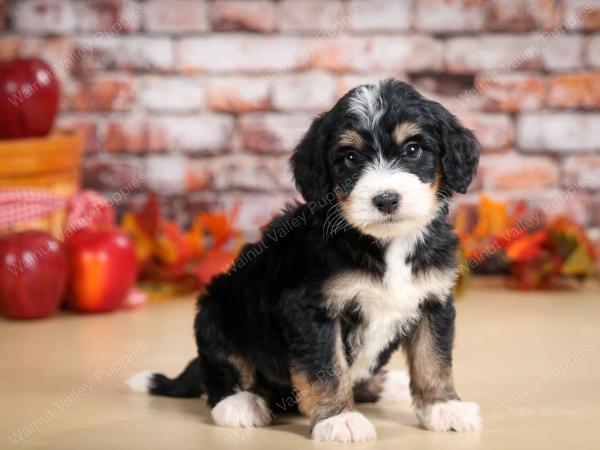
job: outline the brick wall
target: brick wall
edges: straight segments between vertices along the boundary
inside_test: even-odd
[[[354,85],[390,75],[416,84],[424,93],[442,102],[476,130],[485,148],[480,173],[471,190],[461,201],[472,203],[481,189],[510,200],[524,198],[551,213],[566,212],[591,228],[600,224],[600,0],[279,0],[13,0],[0,2],[0,57],[40,54],[53,64],[64,89],[60,124],[80,128],[86,136],[86,155],[83,167],[85,184],[111,195],[141,178],[144,190],[118,198],[121,208],[140,203],[146,189],[159,191],[166,211],[184,223],[195,210],[242,204],[241,226],[251,230],[292,195],[293,189],[287,166],[287,156],[315,113],[330,107],[337,98]]]

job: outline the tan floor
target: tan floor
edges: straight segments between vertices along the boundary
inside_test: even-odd
[[[142,369],[158,369],[174,375],[194,354],[192,334],[193,306],[191,301],[178,300],[153,305],[142,310],[87,317],[65,314],[50,320],[28,323],[0,321],[0,448],[99,449],[189,449],[266,448],[292,450],[298,448],[341,448],[340,444],[318,444],[307,439],[307,421],[300,417],[278,417],[270,428],[240,432],[211,425],[204,401],[155,398],[129,393],[123,388],[122,379]],[[600,291],[595,288],[577,292],[523,294],[498,290],[471,290],[458,301],[458,314],[455,372],[457,387],[462,398],[480,402],[485,420],[485,430],[479,434],[435,433],[420,429],[409,405],[373,405],[360,408],[377,426],[378,442],[354,444],[354,448],[442,449],[600,449]],[[400,366],[403,360],[398,354],[392,364]]]

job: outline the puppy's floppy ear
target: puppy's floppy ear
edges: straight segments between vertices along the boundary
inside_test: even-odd
[[[325,130],[326,113],[315,118],[307,132],[297,146],[291,159],[291,164],[296,186],[306,201],[318,200],[327,194],[331,189],[327,166],[327,157],[326,146],[327,134]]]
[[[438,117],[440,128],[440,135],[442,150],[440,159],[443,173],[443,181],[445,185],[453,191],[460,193],[466,192],[476,172],[478,166],[480,149],[479,143],[472,131],[464,127],[456,117],[440,105],[441,113]]]

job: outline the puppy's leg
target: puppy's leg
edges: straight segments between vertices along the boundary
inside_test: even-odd
[[[368,379],[354,386],[354,399],[356,403],[370,403],[381,402],[406,403],[410,401],[409,378],[408,373],[404,370],[381,370]]]
[[[313,439],[321,441],[358,442],[374,439],[376,435],[373,425],[361,414],[354,410],[352,386],[341,340],[338,324],[321,324],[320,332],[304,338],[316,341],[301,344],[302,354],[294,358],[291,369],[292,384],[295,391],[300,411],[310,418],[312,431],[311,435]]]
[[[481,423],[478,404],[461,401],[455,391],[452,376],[452,348],[453,344],[455,312],[451,297],[445,302],[428,302],[422,306],[422,319],[405,345],[410,372],[410,388],[417,415],[422,425],[428,429],[438,431],[474,431],[480,429]]]
[[[271,411],[263,397],[250,390],[252,386],[253,369],[241,358],[231,356],[226,359],[209,358],[204,355],[201,359],[201,373],[208,397],[208,402],[212,407],[211,416],[217,425],[229,427],[256,427],[268,425],[272,417]]]

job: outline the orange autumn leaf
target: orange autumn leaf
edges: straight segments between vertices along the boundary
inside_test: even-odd
[[[509,226],[509,220],[507,212],[507,204],[504,202],[496,202],[486,195],[482,195],[478,207],[478,222],[472,233],[475,238],[482,238],[499,234]]]
[[[141,228],[133,213],[125,213],[121,222],[121,226],[133,239],[135,246],[136,255],[139,262],[144,263],[152,256],[154,249],[154,242],[150,236]]]
[[[161,218],[160,208],[156,194],[151,193],[148,198],[142,210],[136,213],[132,213],[140,229],[144,231],[148,236],[152,238],[157,236],[160,230]]]
[[[197,216],[195,222],[197,222],[199,226],[205,229],[212,239],[212,245],[215,247],[219,247],[225,244],[230,239],[238,234],[234,227],[239,211],[239,204],[236,203],[233,208],[231,214],[221,213],[202,213]]]
[[[232,265],[237,254],[237,251],[227,251],[217,248],[213,248],[208,251],[203,259],[194,267],[193,271],[201,283],[205,284],[209,282],[213,276],[226,272]]]
[[[181,264],[190,258],[191,252],[186,240],[184,236],[176,223],[171,221],[163,223],[160,236],[155,241],[156,254],[159,259],[168,266],[175,266]]]
[[[509,244],[506,249],[506,253],[510,261],[523,261],[532,259],[539,255],[543,248],[547,244],[549,237],[549,233],[547,229],[543,229],[533,233],[525,235]]]
[[[200,287],[209,281],[212,276],[225,270],[231,265],[243,242],[243,235],[234,228],[240,205],[235,205],[231,213],[199,213],[188,230],[182,230],[176,222],[164,220],[161,216],[156,197],[151,195],[141,212],[125,214],[122,221],[123,227],[132,237],[135,243],[138,257],[142,263],[142,277],[146,282],[163,283],[174,283],[191,289]],[[207,242],[211,245],[210,251],[206,249]]]

